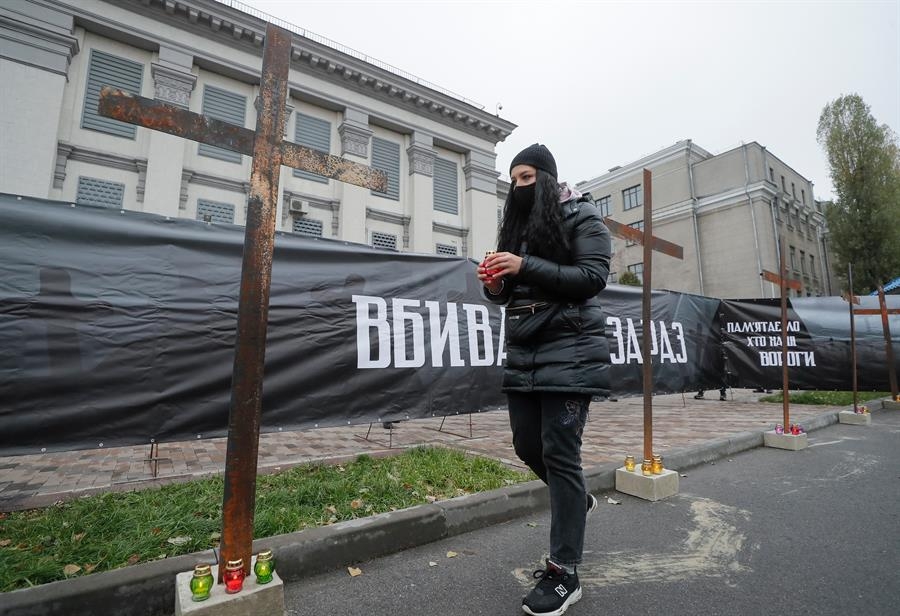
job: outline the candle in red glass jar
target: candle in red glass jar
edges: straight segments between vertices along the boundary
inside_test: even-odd
[[[242,559],[232,560],[227,562],[225,571],[223,575],[223,579],[226,589],[226,593],[233,594],[241,591],[245,575]]]

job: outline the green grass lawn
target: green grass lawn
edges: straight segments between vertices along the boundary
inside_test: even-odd
[[[849,406],[853,404],[853,391],[804,391],[804,392],[789,393],[789,401],[793,403],[800,404],[839,406]],[[890,392],[878,392],[862,391],[858,393],[858,402],[861,403],[872,399],[890,397]],[[760,398],[760,402],[782,403],[783,399],[782,392]]]
[[[0,514],[0,592],[217,547],[220,538],[223,479],[212,478],[127,493],[109,493],[81,498],[42,509]],[[448,449],[426,447],[413,449],[395,457],[376,459],[362,454],[352,463],[336,466],[320,464],[300,466],[275,475],[258,476],[254,538],[267,537],[483,491],[533,479],[533,474],[514,471],[493,460],[470,456]]]

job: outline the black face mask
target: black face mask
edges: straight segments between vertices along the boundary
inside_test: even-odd
[[[517,186],[513,189],[512,202],[516,207],[523,208],[530,208],[533,206],[535,199],[535,191],[536,183],[523,186]]]

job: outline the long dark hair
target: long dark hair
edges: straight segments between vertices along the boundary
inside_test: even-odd
[[[504,205],[502,222],[498,234],[498,251],[507,251],[521,256],[524,242],[527,254],[544,258],[557,263],[565,263],[568,259],[570,243],[563,226],[563,210],[559,202],[560,188],[557,180],[542,170],[537,170],[534,203],[529,207],[516,206],[513,201],[514,182],[512,183]]]

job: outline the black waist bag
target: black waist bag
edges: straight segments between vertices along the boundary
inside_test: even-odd
[[[560,305],[556,303],[546,302],[536,302],[531,304],[506,308],[506,339],[513,344],[525,344],[531,341],[541,332],[557,313]]]

